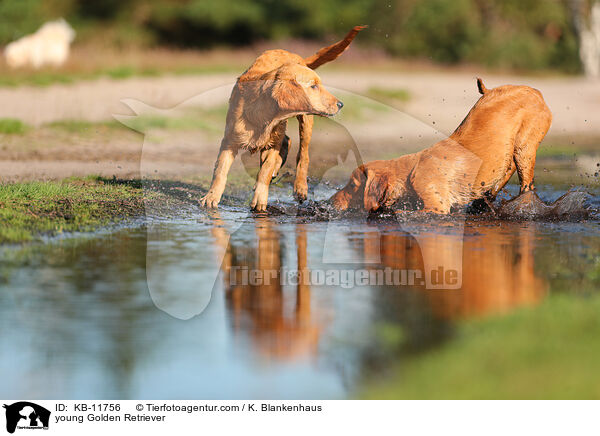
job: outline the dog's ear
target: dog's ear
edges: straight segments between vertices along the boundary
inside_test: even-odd
[[[271,95],[281,110],[296,112],[309,112],[312,110],[312,106],[303,88],[294,78],[275,78],[271,91]]]
[[[384,201],[388,185],[388,179],[387,175],[377,175],[371,171],[368,171],[366,175],[367,180],[366,181],[364,191],[364,208],[368,211],[375,211],[380,208],[381,205]]]

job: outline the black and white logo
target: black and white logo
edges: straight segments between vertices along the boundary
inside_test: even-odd
[[[31,402],[21,401],[8,405],[2,405],[6,410],[6,430],[10,433],[14,433],[16,429],[48,429],[51,412],[43,407]]]

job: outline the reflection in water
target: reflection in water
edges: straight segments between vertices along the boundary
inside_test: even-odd
[[[453,223],[412,225],[339,221],[300,223],[296,217],[246,217],[246,213],[222,211],[220,215],[161,223],[158,232],[128,229],[86,240],[67,240],[0,252],[0,371],[20,376],[2,381],[0,396],[37,399],[54,397],[75,398],[336,398],[349,396],[366,371],[410,358],[414,352],[452,339],[453,325],[459,319],[501,312],[540,301],[548,292],[563,288],[590,292],[598,288],[600,238],[596,222],[575,224],[466,222],[462,259],[451,259],[450,265],[462,265],[461,289],[426,289],[422,286],[364,285],[345,288],[306,281],[279,281],[289,270],[300,270],[303,278],[318,270],[343,269],[396,269],[433,270],[448,263],[449,253],[456,253],[457,233]],[[213,295],[204,313],[185,322],[167,315],[155,306],[148,289],[147,276],[165,288],[160,301],[170,305],[177,289],[198,290],[204,295]],[[276,273],[270,283],[243,283],[243,268]],[[330,231],[334,244],[327,248],[333,259],[352,259],[353,263],[323,263],[326,235]],[[195,294],[185,292],[180,301],[196,305]],[[224,253],[222,264],[215,263],[215,253]]]
[[[505,311],[523,304],[531,304],[539,301],[547,291],[548,285],[546,281],[536,275],[534,268],[534,243],[536,236],[535,223],[524,223],[518,226],[505,223],[487,225],[467,225],[464,239],[458,255],[462,257],[461,288],[454,290],[424,290],[434,313],[443,318],[459,318]],[[439,229],[431,226],[423,226],[418,232],[418,241],[411,234],[399,232],[369,232],[364,242],[365,257],[373,257],[371,246],[381,247],[382,264],[395,269],[416,269],[424,271],[426,275],[440,271],[439,275],[443,280],[443,274],[460,262],[449,258],[448,253],[457,253],[456,248],[457,243],[455,235],[441,234]],[[430,266],[424,269],[425,259]]]
[[[440,227],[429,224],[410,227],[410,233],[395,224],[368,227],[364,232],[345,232],[353,248],[367,264],[353,263],[351,268],[380,271],[386,267],[396,270],[419,270],[425,276],[459,268],[457,281],[463,285],[458,289],[429,289],[430,283],[410,286],[385,283],[369,283],[375,302],[374,323],[385,321],[403,325],[412,347],[421,348],[435,343],[448,335],[448,320],[504,312],[514,307],[538,302],[548,290],[548,283],[534,271],[535,223],[526,223],[516,227],[512,224],[467,224],[464,240],[453,231],[440,232]],[[263,357],[287,360],[318,353],[319,337],[325,326],[311,314],[309,268],[307,249],[306,224],[295,224],[297,270],[307,280],[299,280],[294,293],[286,292],[281,282],[281,271],[291,267],[285,261],[290,252],[283,247],[285,239],[275,223],[270,218],[261,218],[252,223],[257,241],[251,245],[247,239],[231,236],[222,267],[227,305],[234,333],[249,336],[257,352]],[[269,282],[248,283],[248,273],[256,270],[260,277],[272,276]],[[227,241],[222,224],[214,227],[215,238],[226,246]],[[314,268],[341,269],[349,266],[322,264],[316,260],[311,263]],[[459,247],[461,259],[452,259]],[[372,264],[371,259],[380,259],[380,263]],[[353,234],[361,235],[353,240]]]
[[[463,278],[463,288],[458,292],[430,291],[429,296],[435,312],[441,316],[450,318],[475,316],[505,311],[523,305],[529,305],[539,302],[547,292],[549,287],[548,282],[536,273],[534,267],[534,247],[536,236],[536,223],[525,223],[517,228],[500,224],[470,229],[475,233],[465,238]]]
[[[144,277],[143,232],[132,230],[129,236],[115,238],[109,235],[104,238],[83,240],[77,244],[67,240],[52,247],[43,247],[39,256],[26,249],[22,253],[4,254],[0,320],[0,351],[5,357],[0,363],[3,374],[21,374],[16,378],[3,379],[3,385],[10,391],[0,391],[0,395],[15,392],[30,398],[73,395],[79,395],[87,389],[108,389],[117,396],[130,397],[135,372],[140,363],[146,359],[150,348],[151,330],[139,327],[154,318],[156,312],[138,292],[140,279]],[[69,358],[74,355],[94,356],[94,364],[76,369],[77,362]],[[80,380],[83,371],[87,376]],[[120,262],[113,262],[116,256]]]
[[[234,332],[248,334],[263,357],[272,357],[280,359],[293,359],[316,354],[320,333],[322,329],[317,320],[313,319],[311,312],[311,295],[310,286],[302,276],[307,271],[307,238],[305,226],[301,224],[296,226],[297,270],[299,272],[298,283],[294,285],[295,293],[285,292],[282,280],[283,239],[275,224],[268,218],[255,220],[256,234],[258,241],[256,247],[240,243],[233,237],[223,263],[227,307],[231,317]],[[248,271],[256,271],[264,279],[257,282],[248,281]]]

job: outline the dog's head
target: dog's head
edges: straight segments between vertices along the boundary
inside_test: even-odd
[[[270,96],[275,102],[278,108],[290,116],[305,114],[325,116],[335,116],[343,106],[341,102],[324,88],[319,77],[314,71],[307,67],[299,64],[290,63],[285,64],[263,76],[268,84],[268,91]]]

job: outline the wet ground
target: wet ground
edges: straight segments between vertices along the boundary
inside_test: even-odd
[[[597,291],[600,280],[600,221],[595,213],[586,219],[536,220],[501,220],[468,215],[442,219],[370,219],[362,214],[326,220],[323,214],[291,205],[287,189],[274,190],[269,214],[250,214],[244,205],[222,206],[217,213],[192,208],[171,218],[149,218],[145,223],[84,236],[65,237],[23,247],[5,247],[0,254],[0,371],[7,376],[0,386],[0,396],[8,398],[208,398],[344,398],[354,396],[366,377],[385,377],[387,368],[426,349],[453,343],[456,325],[467,319],[505,313],[524,306],[536,306],[554,292],[580,298]],[[541,200],[553,201],[573,185],[558,165],[537,183]],[[600,205],[594,175],[584,188],[592,193],[586,205],[596,210]],[[316,196],[324,197],[332,191],[327,187],[317,187]],[[513,185],[506,196],[516,193]]]

